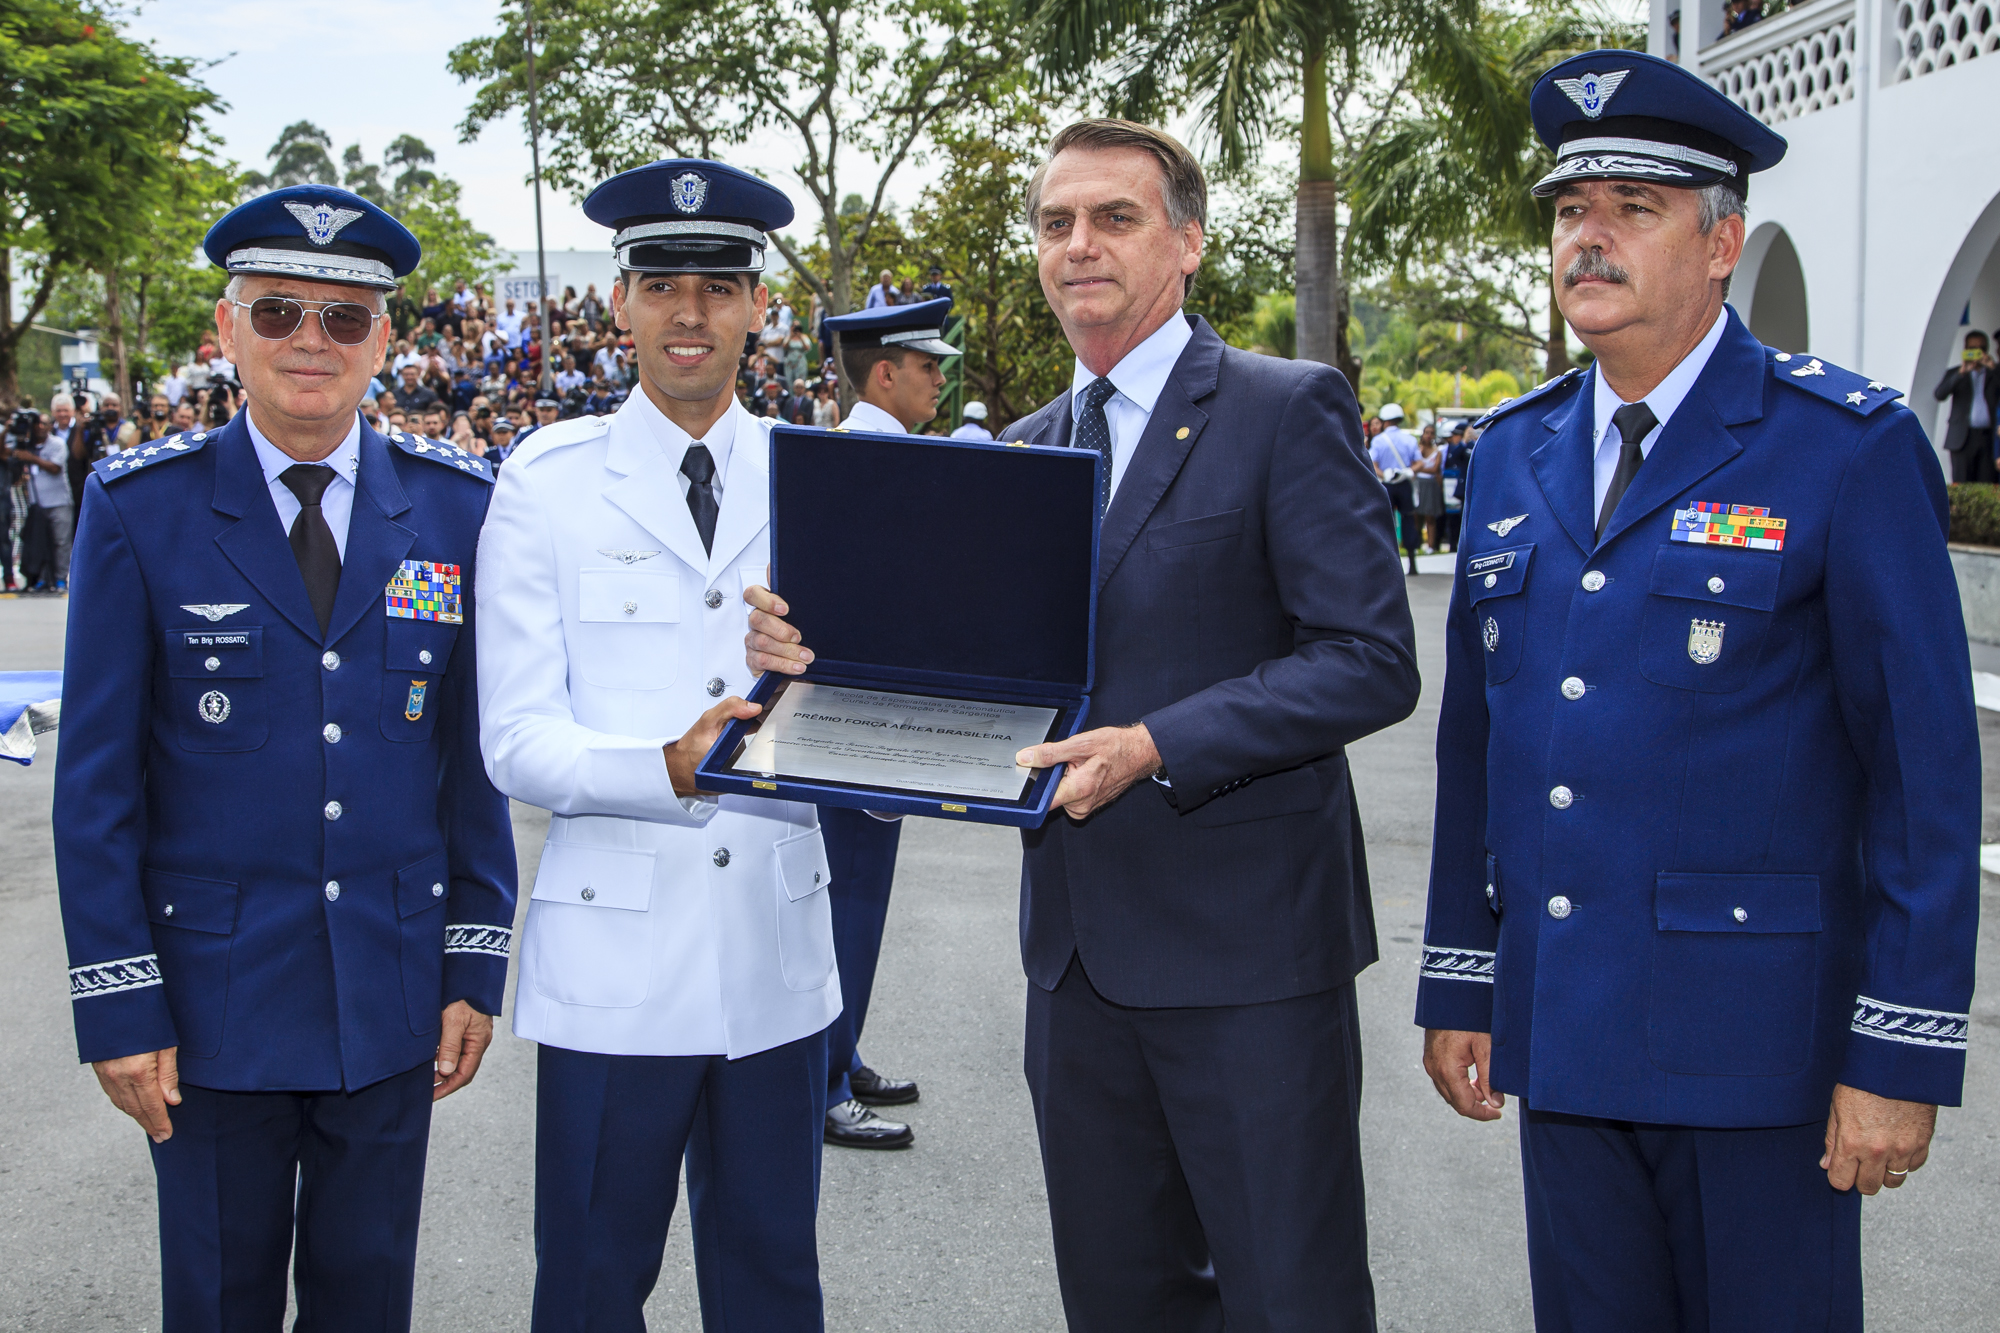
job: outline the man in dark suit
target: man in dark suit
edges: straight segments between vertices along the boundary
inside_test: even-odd
[[[1071,392],[1005,433],[1021,443],[1098,449],[1105,457],[1093,715],[1108,725],[1024,753],[1022,763],[1068,765],[1055,799],[1067,815],[1026,833],[1021,931],[1028,986],[1026,1070],[1041,1137],[1059,1277],[1070,1328],[1080,1330],[1373,1329],[1357,1122],[1361,1072],[1353,977],[1377,957],[1363,850],[1344,746],[1409,715],[1419,692],[1413,633],[1383,491],[1363,453],[1353,392],[1329,367],[1237,352],[1180,307],[1200,262],[1207,194],[1197,161],[1168,135],[1128,122],[1092,120],[1062,130],[1029,193],[1043,286],[1078,360]],[[797,674],[810,658],[774,595],[752,590],[751,667]]]
[[[1947,369],[1933,393],[1937,401],[1951,400],[1944,445],[1951,458],[1953,483],[2000,481],[1995,458],[1995,423],[2000,420],[2000,378],[1985,334],[1976,330],[1966,333],[1960,363]]]

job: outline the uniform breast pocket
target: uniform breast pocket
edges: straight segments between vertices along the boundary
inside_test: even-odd
[[[1819,881],[1816,875],[1661,873],[1657,879],[1649,1043],[1654,1065],[1673,1073],[1726,1076],[1787,1075],[1805,1068],[1813,1034],[1821,918]]]
[[[1742,688],[1750,678],[1768,634],[1777,600],[1783,558],[1781,554],[1673,542],[1659,549],[1654,564],[1642,630],[1640,663],[1643,676],[1654,683],[1704,693],[1730,693]]]
[[[1465,555],[1465,570],[1474,617],[1482,645],[1488,684],[1499,684],[1511,678],[1520,666],[1525,629],[1528,574],[1535,546],[1530,544],[1506,550]]]
[[[532,894],[528,943],[533,957],[524,957],[524,971],[538,993],[561,1004],[624,1009],[642,1004],[649,992],[653,964],[650,915],[655,867],[655,852],[550,841],[545,845]]]
[[[385,667],[381,724],[383,733],[390,741],[415,742],[428,740],[433,734],[443,680],[460,628],[454,624],[392,618],[386,624]]]
[[[165,656],[176,734],[182,749],[196,752],[222,753],[257,750],[268,738],[261,627],[241,626],[226,630],[177,630],[168,632]]]
[[[579,571],[577,669],[583,680],[600,688],[640,691],[666,689],[677,679],[681,581],[675,572],[627,568],[586,568]]]

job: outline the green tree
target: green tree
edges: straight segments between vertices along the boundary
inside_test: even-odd
[[[883,212],[890,182],[906,164],[922,164],[930,131],[1019,64],[1003,0],[563,0],[533,0],[547,179],[578,195],[617,171],[665,156],[707,156],[763,132],[778,132],[798,154],[789,168],[812,199],[827,249],[823,266],[813,268],[783,236],[773,242],[830,313],[851,310],[861,294],[858,263]],[[462,80],[482,80],[460,130],[469,141],[497,117],[526,104],[525,50],[515,2],[503,10],[504,32],[463,44],[452,52],[451,68]],[[873,186],[854,193],[845,186],[848,166],[858,160]],[[850,192],[867,201],[858,215],[841,208]]]
[[[257,192],[308,184],[338,185],[342,178],[331,157],[332,141],[327,132],[311,122],[302,120],[285,127],[267,154],[272,163],[272,170],[268,176],[252,171],[245,176],[246,186]]]
[[[1563,0],[1546,0],[1525,13],[1486,8],[1459,34],[1463,60],[1414,69],[1407,88],[1411,107],[1354,158],[1350,174],[1350,245],[1357,260],[1390,265],[1406,280],[1416,270],[1416,286],[1438,290],[1438,269],[1459,269],[1475,280],[1460,285],[1461,316],[1488,323],[1473,310],[1525,305],[1523,298],[1496,301],[1490,275],[1502,264],[1522,269],[1515,291],[1539,289],[1547,297],[1542,345],[1548,377],[1569,369],[1567,329],[1555,299],[1548,249],[1554,218],[1553,201],[1534,198],[1530,187],[1553,167],[1554,159],[1535,134],[1528,104],[1533,85],[1547,67],[1577,52],[1605,46],[1641,47],[1645,28],[1597,9],[1579,9]]]
[[[1291,96],[1302,98],[1295,220],[1298,355],[1336,366],[1357,383],[1360,371],[1347,344],[1347,315],[1339,254],[1339,182],[1335,152],[1336,82],[1343,93],[1379,65],[1444,66],[1461,60],[1455,33],[1476,14],[1477,0],[1017,0],[1046,78],[1060,84],[1094,74],[1104,102],[1115,115],[1157,121],[1171,111],[1191,105],[1223,168],[1237,170],[1256,158]]]
[[[406,289],[420,298],[433,286],[443,293],[451,292],[455,280],[462,279],[475,289],[491,281],[504,259],[492,236],[478,230],[460,209],[460,186],[449,178],[433,175],[431,182],[405,195],[398,191],[396,214],[419,240],[424,254],[417,268],[406,279]]]
[[[17,348],[64,275],[113,263],[124,252],[134,217],[149,216],[170,200],[184,162],[202,155],[202,115],[216,99],[194,76],[192,62],[158,56],[150,47],[122,38],[104,11],[63,0],[10,0],[0,12],[0,86],[8,94],[0,106],[0,402],[18,396]],[[19,322],[12,318],[16,264],[31,284]]]

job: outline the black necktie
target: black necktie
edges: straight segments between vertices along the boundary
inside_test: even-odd
[[[314,464],[296,464],[282,472],[279,479],[298,500],[302,508],[290,528],[289,540],[323,636],[328,629],[341,574],[341,553],[321,508],[323,494],[336,475],[331,467]]]
[[[719,510],[713,487],[715,468],[712,457],[706,445],[698,442],[689,445],[679,471],[689,479],[687,503],[706,552],[712,552],[712,543]]]
[[[1104,408],[1105,402],[1117,391],[1109,378],[1098,377],[1084,391],[1075,424],[1072,447],[1094,449],[1103,459],[1098,482],[1098,512],[1101,517],[1108,507],[1111,491],[1113,460],[1113,445]]]
[[[1643,463],[1642,441],[1658,424],[1656,416],[1647,404],[1642,402],[1622,406],[1612,413],[1612,421],[1621,438],[1619,458],[1598,517],[1596,535],[1601,540],[1622,496],[1626,491]]]

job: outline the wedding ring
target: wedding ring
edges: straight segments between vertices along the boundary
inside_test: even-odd
[[[1909,1174],[1908,1170],[1900,1170],[1889,1169],[1886,1174],[1897,1176],[1905,1176]]]

